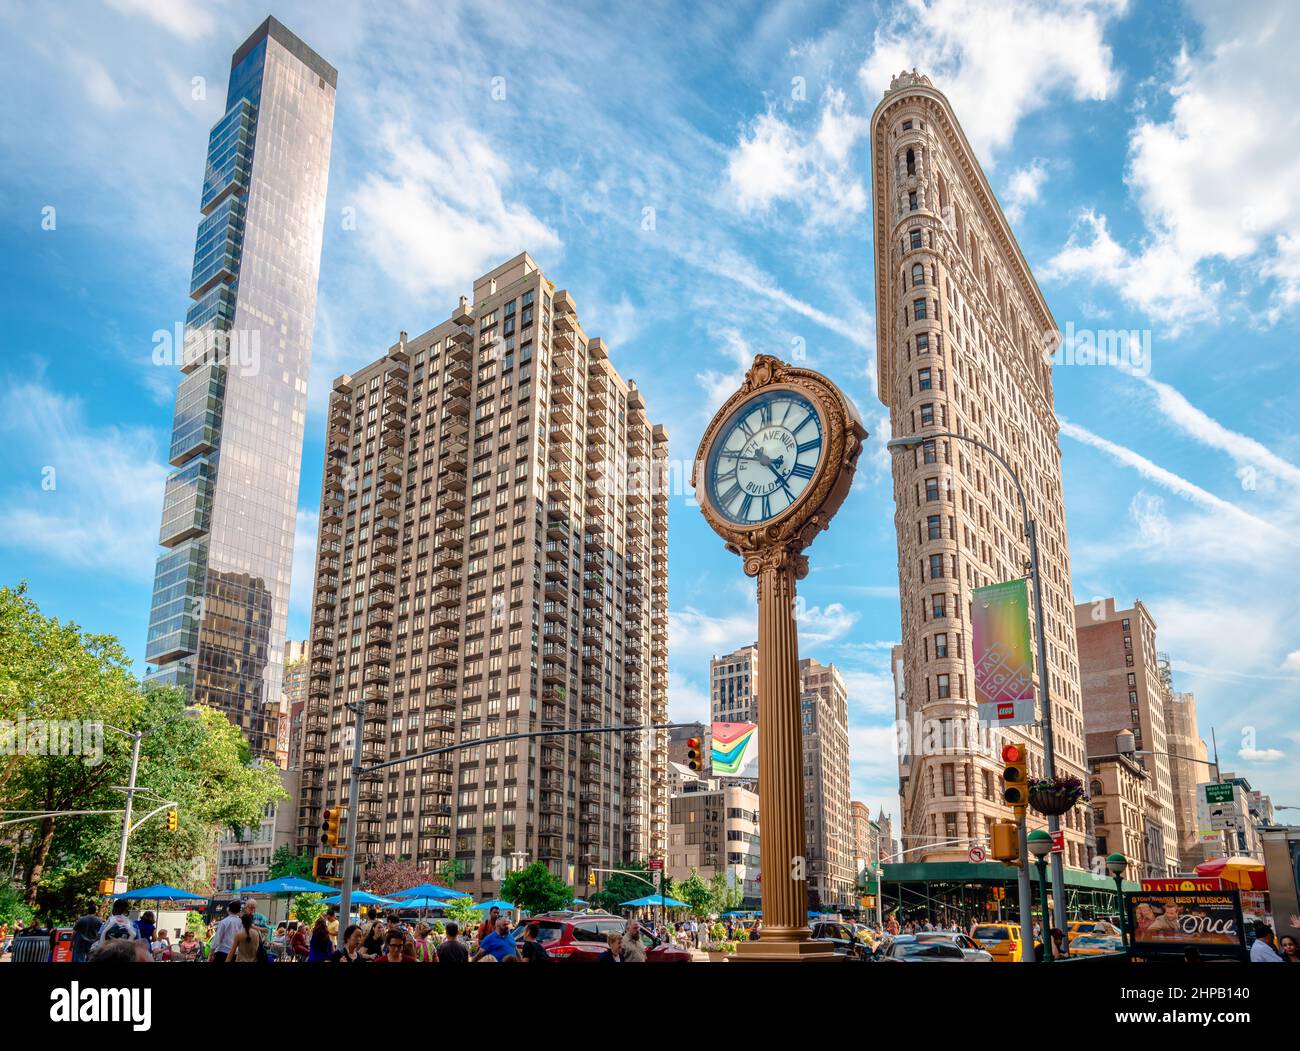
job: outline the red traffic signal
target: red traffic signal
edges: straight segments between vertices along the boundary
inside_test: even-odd
[[[689,768],[693,771],[698,771],[702,769],[702,742],[700,738],[696,737],[692,737],[687,740],[687,744],[688,750],[687,755]]]
[[[1007,805],[1019,808],[1026,807],[1028,800],[1027,750],[1022,743],[1006,743],[1001,750],[1004,767],[1002,778],[1004,787],[1003,798]]]
[[[1023,745],[1016,743],[1008,743],[1003,745],[1002,752],[1001,752],[1003,763],[1008,765],[1023,763],[1027,754]]]

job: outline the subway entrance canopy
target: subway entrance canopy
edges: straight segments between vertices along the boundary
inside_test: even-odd
[[[866,881],[866,895],[881,895],[882,915],[895,914],[901,920],[926,918],[947,924],[956,922],[964,927],[974,922],[1017,917],[1017,867],[995,862],[952,861],[927,863],[887,863],[882,865],[881,887],[873,876]],[[1113,878],[1066,867],[1065,872],[1067,916],[1087,919],[1119,915]],[[1125,891],[1138,891],[1139,883],[1127,880],[1122,884]]]

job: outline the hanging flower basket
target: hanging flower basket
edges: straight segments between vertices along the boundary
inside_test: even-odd
[[[1029,805],[1038,813],[1049,816],[1060,816],[1067,812],[1084,797],[1084,788],[1079,778],[1071,776],[1034,779],[1029,782]]]

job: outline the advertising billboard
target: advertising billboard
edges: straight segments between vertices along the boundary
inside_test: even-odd
[[[1124,894],[1124,899],[1133,953],[1138,955],[1180,953],[1192,946],[1203,956],[1243,957],[1245,953],[1245,934],[1238,891],[1142,891]]]
[[[972,595],[974,682],[980,722],[996,726],[1028,725],[1036,721],[1033,676],[1033,650],[1031,642],[1026,583],[1023,578],[974,589]]]

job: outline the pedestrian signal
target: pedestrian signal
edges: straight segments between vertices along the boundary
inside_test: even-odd
[[[1025,807],[1028,802],[1027,764],[1027,750],[1023,744],[1009,742],[1002,747],[1002,757],[1004,768],[1002,777],[1004,786],[1003,795],[1004,802],[1008,805],[1019,808]]]
[[[1013,822],[996,822],[991,825],[991,854],[994,859],[1006,863],[1019,864],[1019,849],[1017,827]]]

